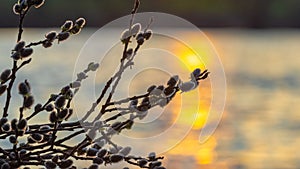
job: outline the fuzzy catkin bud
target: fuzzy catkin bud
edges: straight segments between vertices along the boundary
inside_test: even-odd
[[[158,167],[162,165],[163,164],[159,161],[156,161],[149,163],[149,167],[152,168]]]
[[[5,162],[5,164],[4,162],[1,166],[1,169],[9,169],[10,167],[10,165],[9,164]]]
[[[10,157],[15,158],[16,158],[16,153],[14,152],[10,152],[9,155]],[[2,168],[1,167],[1,169],[2,169]]]
[[[9,69],[7,69],[3,71],[0,76],[0,81],[5,81],[9,78],[11,74],[11,70]]]
[[[27,150],[23,149],[22,148],[19,152],[20,155],[25,155],[27,152]]]
[[[17,133],[19,136],[23,136],[25,134],[25,130],[18,130]]]
[[[18,120],[15,118],[11,120],[11,126],[13,130],[17,130],[17,124]]]
[[[169,86],[165,88],[164,93],[166,97],[169,97],[175,94],[176,90],[173,86]]]
[[[149,40],[151,37],[153,33],[151,30],[147,30],[143,35],[146,40]]]
[[[74,95],[73,91],[70,89],[64,94],[64,95],[66,99],[72,99]]]
[[[25,46],[25,42],[24,41],[20,41],[15,45],[14,50],[15,51],[21,51]]]
[[[99,149],[97,150],[101,149],[101,148],[100,144],[99,146],[97,142],[93,144],[92,147],[92,148]]]
[[[140,167],[143,167],[149,162],[145,159],[141,159],[137,161],[137,162]]]
[[[51,101],[55,101],[59,95],[55,94],[51,94],[50,97]]]
[[[65,22],[61,27],[62,32],[65,32],[70,30],[73,26],[73,22],[69,20],[65,21]]]
[[[110,154],[114,154],[118,153],[119,150],[118,147],[115,147],[113,146],[109,148],[109,152]]]
[[[98,151],[97,149],[93,148],[89,148],[87,151],[87,156],[96,156],[96,155]]]
[[[81,86],[81,82],[79,81],[75,81],[71,83],[70,86],[72,88],[79,88]]]
[[[63,41],[69,38],[70,34],[69,32],[62,32],[60,33],[59,33],[57,37],[59,42],[62,41]]]
[[[144,99],[143,97],[142,104],[145,105],[150,104],[150,102],[149,97],[145,97]]]
[[[57,165],[55,165],[57,164],[51,161],[45,161],[44,166],[48,169],[55,169]]]
[[[153,86],[148,87],[147,92],[150,93],[156,88],[156,85],[151,85]]]
[[[178,75],[174,75],[176,76],[172,76],[167,83],[167,85],[173,87],[178,83],[179,79]]]
[[[179,88],[182,92],[186,92],[190,91],[194,89],[198,86],[198,82],[194,81],[189,81],[187,82],[186,82],[179,84]]]
[[[150,160],[154,160],[156,157],[156,153],[154,152],[150,152],[148,156],[148,157]]]
[[[39,103],[34,107],[34,111],[37,112],[41,111],[43,106],[41,106],[43,105]]]
[[[137,104],[138,104],[138,100],[136,99],[134,100],[132,100],[129,105],[130,108],[136,108]]]
[[[25,119],[21,119],[17,125],[18,130],[20,130],[25,131],[25,130],[27,127],[27,120]]]
[[[98,69],[99,65],[99,63],[97,63],[91,62],[90,64],[89,62],[88,69],[92,71],[96,71]]]
[[[58,162],[59,158],[59,157],[60,156],[56,155],[50,159],[52,160],[52,161],[56,163]]]
[[[39,130],[40,131],[47,131],[51,129],[52,128],[48,125],[44,125],[40,127]],[[44,134],[50,134],[48,133],[50,132],[46,133]]]
[[[47,40],[48,41],[44,41],[42,45],[44,48],[48,48],[52,46],[53,45],[51,41]]]
[[[98,169],[99,167],[98,168],[98,163],[90,165],[88,169]],[[103,160],[102,161],[103,163]]]
[[[51,41],[52,41],[56,38],[57,34],[55,31],[52,31],[48,33],[45,35],[45,38]]]
[[[79,18],[75,21],[77,25],[81,28],[85,26],[86,22],[87,21],[83,18]]]
[[[97,157],[102,158],[107,154],[107,150],[105,149],[101,149],[97,152],[96,156],[97,154]]]
[[[116,163],[122,161],[124,157],[123,155],[119,154],[114,154],[109,157],[111,158],[109,158],[112,163]]]
[[[70,31],[70,33],[74,34],[75,35],[79,34],[81,32],[81,28],[76,24],[75,25]]]
[[[15,4],[13,7],[13,12],[18,15],[21,14],[22,10],[21,6],[19,4]]]
[[[21,58],[20,52],[15,52],[11,55],[11,59],[12,58],[17,61],[18,60]]]
[[[93,159],[93,163],[98,164],[97,166],[97,168],[99,164],[100,165],[104,162],[102,158],[97,157]]]
[[[85,74],[87,73],[81,72],[77,74],[77,76],[78,80],[82,80],[87,78],[88,76]]]
[[[10,143],[15,144],[17,143],[17,140],[15,136],[13,135],[9,137],[9,139]]]
[[[130,58],[131,57],[133,53],[133,49],[131,48],[129,48],[126,52],[126,58]]]
[[[50,114],[49,119],[51,123],[55,123],[57,120],[57,116],[55,111],[52,111]]]
[[[201,74],[201,69],[197,68],[191,73],[191,78],[195,78],[195,79],[199,77]]]
[[[164,90],[164,86],[162,85],[161,85],[157,87],[158,90],[163,91]]]
[[[22,0],[24,1],[21,1],[20,5],[21,9],[25,11],[26,9],[27,11],[28,7],[27,0]]]
[[[131,147],[125,147],[121,149],[119,153],[125,156],[126,156],[130,153],[131,149]]]
[[[55,106],[57,109],[61,109],[65,106],[66,102],[66,100],[65,96],[59,96],[55,101]]]
[[[20,94],[24,96],[29,94],[30,92],[30,87],[26,84],[28,83],[23,82],[21,83],[20,83],[18,87],[19,93]]]
[[[20,53],[21,57],[24,58],[29,57],[31,54],[32,56],[33,50],[32,48],[25,48],[21,50]]]
[[[0,125],[1,125],[5,124],[8,120],[6,117],[2,117],[0,120]]]
[[[57,117],[58,117],[58,121],[62,121],[67,117],[68,113],[68,109],[63,109],[62,111],[58,112]]]
[[[141,29],[141,24],[139,23],[137,23],[133,25],[131,29],[131,35],[135,37],[140,31]]]
[[[44,3],[46,1],[42,0],[34,0],[34,7],[37,8],[41,7]]]
[[[142,33],[141,33],[136,36],[136,40],[138,44],[138,45],[142,45],[144,42],[144,37]]]
[[[25,108],[29,108],[29,110],[34,103],[34,97],[33,96],[29,96],[25,98],[24,102],[24,106]]]
[[[35,133],[31,134],[32,139],[37,143],[41,142],[43,139],[43,135],[38,133]]]
[[[10,132],[11,131],[11,127],[9,123],[6,123],[1,126],[1,130],[4,132]]]
[[[138,103],[138,100],[136,99],[134,100],[132,100],[129,104],[128,108],[135,109]]]
[[[87,149],[85,146],[84,148],[80,148],[77,150],[77,154],[78,156],[85,155],[86,151],[87,153]]]
[[[7,85],[0,85],[0,96],[6,91],[7,87]]]
[[[54,105],[52,103],[48,104],[45,108],[45,110],[49,112],[54,110]]]
[[[61,94],[63,95],[67,93],[70,89],[71,88],[69,84],[68,86],[63,87],[61,90]]]
[[[127,29],[123,31],[121,35],[121,39],[120,37],[121,42],[126,43],[128,40],[130,36],[130,33],[128,29]]]

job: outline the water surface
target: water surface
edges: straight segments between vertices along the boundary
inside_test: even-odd
[[[199,90],[177,96],[172,103],[163,110],[157,109],[147,118],[136,125],[132,131],[127,131],[122,135],[115,138],[122,146],[131,145],[134,153],[143,155],[157,149],[166,151],[160,152],[166,157],[164,163],[167,168],[178,169],[185,168],[194,169],[199,168],[210,169],[214,168],[231,169],[249,168],[253,169],[300,168],[299,158],[300,138],[297,133],[300,128],[299,102],[300,82],[298,75],[300,71],[299,47],[300,37],[300,30],[266,30],[206,29],[206,33],[215,46],[223,63],[227,80],[227,93],[226,108],[221,122],[214,135],[204,144],[199,143],[199,135],[208,113],[211,99],[210,79],[201,83]],[[18,75],[17,82],[27,79],[31,82],[34,96],[38,102],[45,102],[50,93],[56,93],[60,88],[72,80],[77,58],[82,47],[86,41],[95,30],[91,29],[84,31],[79,35],[67,41],[48,49],[40,47],[36,48],[32,63],[24,68]],[[186,80],[189,78],[188,69],[197,66],[202,66],[200,62],[190,59],[190,54],[170,43],[166,43],[163,38],[152,42],[167,46],[174,46],[173,54],[183,60],[179,61],[170,54],[164,52],[163,60],[157,60],[155,56],[162,54],[155,50],[151,53],[143,52],[138,56],[131,73],[146,65],[156,65],[164,64],[170,67]],[[139,72],[130,81],[125,77],[117,91],[125,95],[133,95],[143,93],[150,84],[164,84],[170,75],[158,69],[147,69]],[[86,86],[77,100],[76,108],[83,113],[90,105],[91,96],[97,95],[105,82],[114,69],[104,66],[117,64],[109,62],[118,60],[119,55],[115,55],[119,49],[118,44],[110,54],[112,56],[104,61],[100,71],[90,77],[94,80],[93,86]],[[0,29],[0,69],[11,67],[10,50],[14,44],[16,33],[16,29]],[[24,39],[30,41],[39,41],[45,33],[52,29],[31,29],[25,31]],[[131,143],[126,141],[123,137],[137,138],[155,138],[166,131],[170,131],[167,137],[157,139],[150,144],[142,141]],[[21,99],[14,90],[13,107],[20,105]],[[36,123],[46,122],[45,113],[34,119]],[[181,30],[185,34],[191,37],[191,44],[193,41],[193,33],[188,30]],[[4,104],[4,96],[0,97],[0,107]],[[200,100],[188,100],[198,96]],[[16,110],[12,108],[10,112],[12,116]],[[192,106],[195,104],[200,105],[199,109]],[[111,34],[103,38],[103,43]],[[193,47],[199,47],[197,43]],[[183,61],[186,65],[182,66]]]

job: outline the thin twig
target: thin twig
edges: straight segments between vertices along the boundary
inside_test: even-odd
[[[6,101],[3,113],[3,117],[7,117],[8,115],[8,111],[10,103],[11,97],[11,92],[14,82],[16,78],[16,74],[18,70],[17,63],[17,61],[15,60],[13,60],[13,65],[11,77],[10,82],[7,89],[7,94]],[[23,29],[23,25],[24,19],[26,15],[29,10],[29,8],[25,10],[23,14],[20,14],[19,19],[19,29],[17,38],[17,42],[19,42],[22,38]]]
[[[10,103],[11,97],[11,92],[14,82],[16,78],[17,66],[17,61],[14,60],[13,63],[13,65],[11,77],[7,90],[7,94],[6,101],[3,113],[3,117],[7,117],[8,115],[8,111]]]

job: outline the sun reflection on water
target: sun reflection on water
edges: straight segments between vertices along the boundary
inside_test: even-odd
[[[194,160],[195,166],[189,166],[192,168],[197,168],[201,166],[203,168],[207,168],[211,164],[212,164],[217,156],[215,149],[217,144],[217,139],[213,136],[203,144],[200,144],[199,139],[200,130],[207,124],[207,119],[209,112],[210,108],[211,96],[211,87],[209,79],[200,82],[200,87],[196,90],[189,93],[184,93],[184,99],[188,101],[189,105],[182,105],[176,102],[182,102],[182,99],[173,99],[174,105],[172,109],[174,120],[173,122],[175,123],[180,113],[182,117],[178,122],[188,126],[192,126],[190,131],[186,137],[182,141],[169,151],[166,153],[167,159],[167,164],[173,168],[186,168],[187,162],[177,164],[175,159],[180,157],[189,159]],[[176,52],[177,57],[181,60],[182,64],[182,69],[192,71],[196,68],[200,68],[203,72],[206,68],[204,61],[198,54],[199,53],[203,54],[208,53],[204,50],[201,51],[197,50],[197,52],[185,46],[181,45],[175,44]],[[197,105],[199,106],[192,106]]]

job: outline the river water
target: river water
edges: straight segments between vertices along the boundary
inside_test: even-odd
[[[210,79],[201,82],[199,89],[188,93],[179,94],[165,109],[154,109],[146,119],[137,122],[133,129],[117,136],[114,140],[122,146],[133,146],[133,154],[145,155],[149,152],[154,151],[165,157],[163,164],[168,168],[173,169],[187,168],[192,169],[202,168],[207,169],[219,168],[226,169],[253,169],[300,168],[300,154],[298,150],[300,146],[300,138],[298,132],[300,128],[299,102],[300,86],[300,80],[298,76],[300,72],[299,46],[300,30],[250,30],[228,29],[204,29],[205,34],[214,46],[223,64],[226,76],[227,88],[226,106],[220,122],[215,112],[209,112],[211,104],[213,88]],[[80,63],[86,53],[80,51],[95,29],[86,29],[79,35],[72,37],[67,41],[47,49],[38,46],[35,50],[32,63],[24,68],[18,75],[17,82],[28,79],[32,86],[36,102],[45,102],[50,93],[56,93],[60,88],[71,81],[76,73],[84,67],[86,63]],[[154,51],[142,50],[136,59],[134,67],[126,72],[117,91],[119,93],[114,99],[141,94],[152,84],[165,84],[169,76],[176,73],[184,80],[188,80],[190,70],[196,67],[204,68],[202,61],[196,60],[191,52],[163,38],[158,37],[146,42],[162,46],[170,47],[171,51]],[[113,30],[95,44],[99,51],[107,54],[101,62],[99,71],[90,75],[91,80],[87,82],[76,99],[74,105],[77,111],[77,116],[81,116],[89,107],[91,102],[100,92],[105,82],[115,70],[118,63],[122,44],[117,44],[111,49],[102,49],[100,44],[109,41],[109,37],[118,32]],[[10,67],[11,63],[9,55],[16,38],[16,29],[0,29],[0,70]],[[31,42],[40,40],[49,29],[29,29],[24,32],[24,39]],[[199,143],[199,136],[202,128],[208,125],[219,125],[213,135],[203,143]],[[194,33],[188,30],[180,30],[181,34],[191,37],[189,43],[193,47],[197,48]],[[33,119],[34,123],[47,122],[49,116],[45,113]],[[14,89],[12,107],[17,107],[22,100]],[[207,121],[208,114],[213,114],[217,117],[211,121]],[[4,106],[4,96],[0,96],[0,106]],[[12,108],[10,115],[11,118],[17,110]],[[4,141],[1,146],[8,146]],[[203,63],[210,62],[204,58]],[[123,162],[120,166],[127,166]],[[85,162],[79,165],[86,166]],[[78,117],[74,116],[73,121]]]

